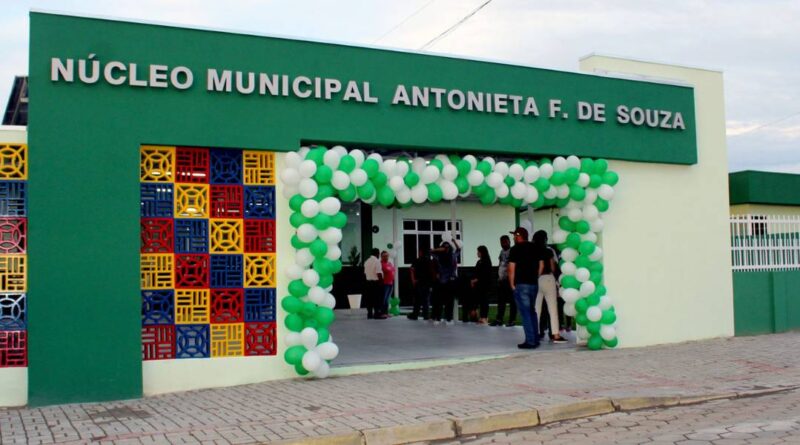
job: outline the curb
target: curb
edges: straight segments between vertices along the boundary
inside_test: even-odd
[[[532,427],[557,422],[617,412],[625,412],[655,408],[662,408],[702,403],[711,401],[752,397],[786,392],[799,389],[800,385],[766,388],[727,393],[686,396],[663,396],[603,398],[580,401],[550,407],[503,412],[478,416],[363,430],[345,434],[286,440],[272,443],[287,445],[394,445],[433,441],[466,437],[506,430]]]

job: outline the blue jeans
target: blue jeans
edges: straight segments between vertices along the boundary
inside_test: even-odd
[[[389,306],[389,300],[392,295],[393,288],[393,284],[383,284],[383,292],[382,309],[384,314],[388,314]]]
[[[535,311],[535,301],[538,291],[538,285],[534,284],[517,284],[514,291],[514,295],[517,306],[522,318],[523,327],[525,335],[525,343],[531,345],[535,345],[539,344],[538,331],[538,318]]]

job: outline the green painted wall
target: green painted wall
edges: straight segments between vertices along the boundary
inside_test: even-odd
[[[570,154],[652,162],[691,164],[697,161],[693,89],[686,87],[624,80],[466,60],[252,36],[31,13],[29,142],[30,148],[30,262],[29,319],[30,405],[127,398],[141,395],[140,346],[138,148],[141,143],[281,150],[295,149],[303,141],[333,141],[370,146],[481,152]],[[206,92],[205,72],[207,68],[313,75],[372,82],[372,93],[382,101],[374,105]],[[190,90],[159,89],[50,81],[51,58],[88,58],[91,53],[104,64],[113,60],[138,64],[142,73],[148,64],[185,65],[193,70],[196,82]],[[390,106],[390,101],[397,83],[536,96],[541,118]],[[687,131],[664,130],[597,123],[546,119],[548,98],[563,99],[565,112],[573,113],[577,99],[606,103],[610,117],[618,104],[682,111]]]
[[[753,171],[743,171],[729,174],[730,204],[761,204],[784,205],[800,205],[800,175],[794,174]]]
[[[739,272],[733,274],[734,286],[734,299],[735,331],[736,335],[749,335],[782,332],[789,330],[800,329],[800,271],[784,271],[780,272]]]

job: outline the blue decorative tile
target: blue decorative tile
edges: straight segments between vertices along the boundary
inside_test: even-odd
[[[206,323],[201,325],[176,325],[176,358],[208,358],[210,355],[209,340],[210,328]]]
[[[174,226],[175,234],[174,241],[175,253],[208,253],[209,249],[209,231],[207,219],[174,219]]]
[[[18,293],[0,293],[0,330],[4,331],[15,330],[24,330],[26,327],[26,294]]]
[[[210,182],[213,184],[242,184],[242,174],[243,170],[242,163],[242,150],[235,150],[213,149],[210,152],[211,156],[210,175]]]
[[[26,181],[0,181],[0,216],[27,216],[27,185]]]
[[[142,325],[162,325],[174,323],[174,291],[170,289],[168,290],[148,290],[142,291]]]
[[[244,196],[245,218],[259,218],[274,219],[276,211],[275,206],[275,188],[272,186],[244,186]]]
[[[275,308],[276,293],[275,289],[269,288],[245,288],[245,301],[244,314],[246,322],[262,322],[275,321],[275,317],[276,307]]]
[[[212,254],[210,257],[210,288],[239,288],[243,287],[243,255],[237,254]]]
[[[140,183],[140,190],[141,217],[150,217],[157,218],[172,217],[174,209],[174,191],[173,184],[169,183]]]

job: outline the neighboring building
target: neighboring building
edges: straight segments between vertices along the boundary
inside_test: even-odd
[[[2,124],[13,126],[26,126],[28,119],[28,76],[16,76],[12,88],[7,105]]]

